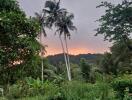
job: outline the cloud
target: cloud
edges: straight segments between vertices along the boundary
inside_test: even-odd
[[[94,22],[104,13],[104,10],[102,9],[97,9],[96,6],[100,4],[101,0],[62,0],[61,2],[61,6],[68,9],[69,11],[74,13],[75,17],[75,18],[74,22],[77,27],[77,33],[75,32],[71,32],[72,36],[70,41],[68,42],[70,51],[72,54],[90,52],[94,53],[95,52],[104,52],[109,49],[110,43],[106,42],[103,41],[103,36],[100,36],[96,37],[93,35],[97,32],[93,31],[98,27],[98,23]],[[22,9],[26,12],[28,16],[33,16],[34,14],[34,12],[39,12],[43,8],[45,0],[20,0],[20,5]],[[48,37],[43,39],[43,43],[48,45],[48,49],[47,50],[49,54],[51,54],[58,53],[62,51],[61,48],[58,36],[57,35],[55,36],[53,31],[47,31]],[[117,3],[121,0],[109,0],[107,1],[111,1],[115,3]]]

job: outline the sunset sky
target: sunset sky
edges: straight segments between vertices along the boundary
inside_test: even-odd
[[[97,10],[96,6],[99,5],[102,0],[61,0],[61,7],[68,9],[70,13],[71,12],[74,13],[75,16],[74,23],[77,28],[77,32],[71,32],[71,38],[68,42],[70,54],[96,53],[103,53],[109,50],[109,48],[111,45],[111,43],[105,41],[104,43],[103,38],[103,36],[99,36],[95,37],[94,35],[96,32],[97,31],[93,31],[98,27],[98,23],[96,22],[95,22],[104,12],[103,8],[98,8]],[[51,31],[47,30],[47,35],[49,35],[45,38],[43,38],[43,44],[49,46],[45,49],[47,50],[47,55],[51,55],[61,53],[62,51],[58,35],[55,35],[53,31]],[[37,12],[41,11],[44,6],[44,4],[46,0],[19,0],[20,5],[23,10],[25,11],[28,16],[34,16],[34,13]],[[106,0],[112,2],[117,3],[122,0]]]

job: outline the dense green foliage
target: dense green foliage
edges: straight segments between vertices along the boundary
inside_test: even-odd
[[[120,99],[120,100],[124,100],[125,96],[128,91],[129,95],[128,93],[129,96],[132,92],[132,79],[131,75],[124,75],[115,79],[114,80],[112,83],[113,88],[116,92],[116,97]]]
[[[86,59],[88,63],[93,64],[98,63],[96,62],[100,60],[99,59],[104,55],[100,54],[92,54],[88,53],[90,54],[85,54],[73,55],[69,55],[71,63],[78,64],[80,64],[81,57],[82,58]],[[57,55],[53,55],[47,56],[47,58],[49,61],[49,63],[51,63],[55,66],[56,66],[60,63],[64,63],[63,54],[55,54]]]
[[[20,9],[18,4],[17,1],[11,0],[1,0],[0,3],[0,74],[1,72],[0,76],[2,81],[0,81],[0,84],[9,83],[15,83],[13,82],[17,80],[17,78],[21,78],[23,77],[19,74],[26,73],[24,70],[27,65],[29,66],[32,63],[29,63],[33,57],[37,55],[39,52],[40,46],[36,39],[34,38],[36,38],[39,27],[37,23],[38,22],[36,22],[30,18],[30,19],[26,17],[25,13]],[[32,67],[31,65],[30,67]]]
[[[91,66],[87,63],[85,59],[81,59],[81,61],[80,62],[82,75],[84,79],[86,82],[90,82],[90,78],[92,78],[90,76]]]
[[[119,4],[115,5],[107,2],[102,2],[102,4],[97,7],[99,7],[103,6],[106,7],[105,13],[98,21],[100,22],[100,26],[97,30],[97,34],[95,35],[102,34],[105,36],[105,40],[107,40],[114,41],[113,45],[110,49],[110,53],[105,53],[98,66],[99,66],[101,72],[105,74],[104,75],[108,74],[112,76],[117,77],[112,83],[112,88],[113,86],[114,91],[116,91],[116,98],[120,100],[131,100],[131,74],[130,76],[128,75],[132,73],[132,43],[131,39],[132,25],[131,19],[132,13],[131,14],[132,6],[132,2],[127,0],[123,0],[121,4]],[[124,76],[125,73],[127,73],[128,74]],[[119,76],[121,77],[118,77]]]
[[[87,100],[85,99],[92,100],[98,99],[101,100],[107,100],[105,99],[111,100],[115,96],[109,92],[111,92],[113,91],[108,84],[103,83],[97,83],[93,85],[93,84],[81,82],[74,81],[72,82],[67,82],[61,83],[58,87],[58,84],[52,83],[47,81],[47,82],[42,83],[39,79],[35,80],[30,78],[27,78],[26,81],[21,81],[16,84],[9,87],[9,91],[7,93],[6,97],[13,100],[16,99],[21,98],[25,98],[23,97],[29,98],[39,96],[41,98],[42,96],[42,100],[81,100]]]
[[[116,75],[126,73],[132,73],[132,62],[131,64],[132,60],[132,53],[130,49],[128,49],[126,45],[119,42],[115,42],[117,43],[113,43],[115,44],[110,48],[111,52],[109,53],[105,53],[103,58],[101,60],[99,66],[101,71],[107,74],[112,74]]]
[[[116,40],[114,41],[119,41],[125,43],[130,50],[132,50],[132,46],[127,43],[129,43],[129,39],[131,38],[130,34],[132,33],[132,16],[131,18],[132,14],[132,2],[128,0],[122,0],[122,3],[120,4],[115,5],[107,2],[102,2],[102,4],[97,7],[102,7],[103,5],[106,9],[105,11],[106,13],[102,16],[101,17],[98,21],[100,22],[100,26],[97,30],[97,34],[95,35],[102,34],[105,36],[105,40],[109,40],[108,39],[111,41]]]
[[[130,35],[132,31],[132,24],[131,19],[132,13],[132,3],[125,0],[120,4],[114,5],[108,2],[104,2],[98,7],[103,6],[107,8],[105,15],[103,15],[99,21],[101,25],[97,30],[97,34],[105,34],[105,39],[114,40],[113,45],[110,49],[110,52],[103,54],[83,54],[75,56],[72,55],[68,56],[68,51],[66,54],[64,51],[64,57],[66,57],[66,61],[67,65],[65,65],[62,54],[60,54],[53,56],[48,56],[47,58],[43,58],[39,56],[40,52],[44,47],[38,42],[36,38],[43,32],[45,37],[47,35],[45,32],[45,28],[49,28],[50,30],[53,26],[59,35],[64,35],[66,44],[66,38],[69,37],[70,39],[70,31],[76,29],[72,21],[74,17],[72,13],[71,15],[67,10],[60,7],[60,1],[53,0],[46,1],[45,6],[41,14],[36,13],[36,18],[27,18],[26,14],[21,10],[17,1],[15,0],[0,0],[0,96],[4,96],[0,99],[9,100],[132,100],[132,41]],[[71,72],[72,81],[67,81],[67,71]],[[44,79],[44,81],[40,80],[41,74]],[[41,65],[43,63],[44,70],[42,71]],[[71,62],[70,64],[69,58],[71,58]],[[67,67],[69,69],[66,71]],[[41,73],[43,72],[43,75]]]

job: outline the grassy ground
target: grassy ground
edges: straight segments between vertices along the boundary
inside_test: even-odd
[[[43,96],[38,96],[34,97],[30,97],[18,99],[16,100],[45,100]],[[3,97],[0,97],[0,100],[9,100]]]
[[[61,84],[61,86],[58,86],[52,83],[48,83],[44,84],[45,87],[43,89],[44,91],[41,90],[41,91],[36,92],[36,89],[33,90],[35,91],[30,91],[32,90],[28,89],[24,92],[25,91],[21,92],[21,91],[22,90],[17,87],[16,86],[18,85],[15,85],[15,88],[10,88],[10,92],[5,96],[9,99],[0,98],[0,100],[58,100],[58,98],[66,100],[98,100],[114,100],[113,97],[114,99],[113,89],[106,83],[102,83],[98,82],[94,84],[87,83],[75,81],[71,81],[73,82],[66,82]],[[30,97],[24,97],[26,96],[32,96]],[[15,99],[16,97],[21,99]],[[41,92],[43,93],[44,92],[43,96],[41,93]],[[31,95],[28,94],[30,93]],[[22,97],[24,98],[21,98]]]
[[[38,96],[34,97],[29,97],[21,99],[18,100],[44,100],[46,99],[42,96]]]
[[[2,97],[0,97],[0,100],[8,100],[6,98]]]

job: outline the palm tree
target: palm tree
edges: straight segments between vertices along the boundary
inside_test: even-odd
[[[64,9],[60,9],[59,3],[60,5],[60,0],[57,2],[55,0],[53,1],[46,1],[45,5],[45,9],[42,10],[45,12],[46,12],[46,24],[49,28],[53,28],[52,27],[55,23],[59,17],[60,13],[62,13],[62,12],[66,10]],[[64,47],[63,42],[61,38],[60,36],[60,38],[61,44],[64,56],[64,58],[67,70],[68,79],[70,80],[70,77],[68,68],[67,57],[66,56]]]
[[[60,16],[55,24],[55,25],[57,28],[57,30],[55,30],[59,33],[60,39],[62,34],[63,36],[64,34],[64,38],[66,49],[66,55],[64,51],[64,55],[65,54],[67,59],[68,67],[69,80],[71,80],[71,69],[70,65],[69,54],[67,42],[67,38],[71,39],[70,38],[70,29],[72,31],[76,30],[76,27],[74,26],[72,21],[74,17],[74,15],[69,13],[66,11],[65,11],[58,16]]]
[[[66,10],[67,9],[61,8],[60,7],[60,0],[57,3],[55,0],[53,1],[46,1],[45,6],[46,10],[45,8],[44,11],[46,14],[46,24],[50,29],[53,25],[57,28],[55,33],[57,32],[59,33],[59,37],[60,39],[63,52],[66,66],[67,70],[68,77],[69,81],[71,80],[70,65],[68,49],[67,42],[67,37],[70,38],[70,34],[69,30],[73,30],[76,29],[74,25],[73,27],[73,24],[72,19],[74,18],[73,14],[69,14]],[[62,40],[61,37],[62,34],[64,34],[65,39],[64,37],[66,48],[66,53],[65,50],[64,45]]]
[[[46,51],[45,48],[46,47],[42,45],[42,36],[43,34],[45,38],[47,36],[44,28],[45,26],[45,13],[44,12],[42,13],[38,14],[40,13],[35,13],[37,19],[39,24],[40,24],[39,27],[40,25],[40,30],[38,35],[39,35],[41,47],[41,69],[42,67],[41,71],[42,69],[41,75],[41,79],[43,83],[44,77],[43,78],[44,74],[44,70],[43,57]]]

